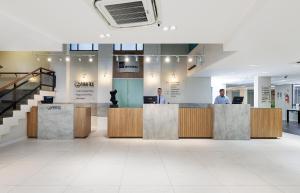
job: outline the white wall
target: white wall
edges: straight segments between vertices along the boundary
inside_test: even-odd
[[[211,79],[208,77],[187,77],[187,62],[186,57],[181,57],[178,62],[177,58],[173,56],[169,64],[164,61],[165,57],[161,58],[161,84],[168,103],[211,103],[211,99],[212,97],[211,92]],[[166,44],[161,46],[161,55],[186,55],[189,51],[188,45],[174,44]],[[178,82],[179,84],[178,89],[179,87],[181,95],[176,98],[172,98],[168,95],[168,91],[170,91],[170,83]]]
[[[207,77],[187,77],[184,84],[184,94],[182,102],[185,103],[211,103],[212,101],[211,99],[212,97],[211,78]]]
[[[151,62],[147,63],[144,58],[144,96],[152,96],[157,94],[157,88],[161,87],[161,62],[160,58],[156,57],[151,57]],[[147,55],[160,55],[161,53],[161,46],[158,44],[145,44],[144,47],[144,54]]]
[[[288,84],[289,85],[276,85],[275,88],[275,107],[277,108],[281,108],[282,110],[282,119],[285,120],[286,120],[286,110],[292,108],[292,85]],[[290,121],[295,121],[297,120],[296,116],[291,113],[290,114]],[[285,102],[285,96],[288,95],[289,97],[289,104],[286,100]]]

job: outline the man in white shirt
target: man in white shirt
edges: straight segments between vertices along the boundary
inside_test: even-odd
[[[162,94],[162,90],[163,89],[159,88],[157,90],[158,95],[157,96],[157,104],[166,104],[166,102],[165,98]]]
[[[219,91],[220,95],[215,98],[214,104],[230,104],[230,101],[228,97],[226,96],[225,95],[225,91],[224,89],[220,89]]]

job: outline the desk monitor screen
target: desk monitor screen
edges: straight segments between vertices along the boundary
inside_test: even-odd
[[[144,96],[144,104],[156,104],[157,102],[157,96]]]
[[[44,100],[41,102],[44,104],[52,104],[53,102],[53,96],[44,96]]]
[[[234,97],[232,103],[233,104],[242,104],[243,102],[244,97]]]

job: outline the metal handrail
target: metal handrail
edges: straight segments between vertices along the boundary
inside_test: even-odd
[[[8,106],[4,109],[0,111],[0,115],[4,114],[7,111],[12,108],[16,110],[17,103],[18,103],[37,90],[37,89],[42,88],[42,86],[52,87],[53,92],[56,86],[56,79],[55,72],[51,70],[44,68],[39,68],[21,77],[17,78],[14,80],[8,83],[0,88],[0,98],[1,98],[16,90],[23,85],[29,82],[31,77],[41,76],[40,77],[40,81],[38,85],[38,86],[33,89],[30,90],[30,92],[21,97],[17,99],[16,96],[16,92],[12,93],[14,94],[14,99],[9,106]],[[47,75],[52,76],[52,85],[43,84],[42,80],[42,76],[43,74]],[[5,72],[4,73],[0,73],[1,74],[8,74],[10,73]],[[13,86],[13,88],[9,89],[8,88],[10,87]],[[15,72],[14,72],[10,74],[16,74]],[[7,92],[2,92],[5,91]]]
[[[49,74],[52,73],[54,74],[55,72],[51,70],[49,70],[41,67],[39,68],[38,68],[35,70],[29,73],[22,77],[17,78],[13,81],[8,83],[8,84],[5,85],[0,88],[0,92],[4,91],[5,90],[9,87],[18,83],[19,82],[32,75],[36,75],[36,74],[40,75],[41,74],[43,70],[48,71]]]

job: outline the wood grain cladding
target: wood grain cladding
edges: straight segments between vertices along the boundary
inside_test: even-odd
[[[31,106],[31,111],[29,112],[27,112],[27,137],[30,138],[37,138],[38,132],[37,134],[38,130],[37,126],[38,120],[38,110],[37,106],[33,106],[32,108]]]
[[[200,137],[207,138],[211,138],[212,136],[213,126],[213,122],[212,109],[210,108],[180,108],[179,111],[179,137],[186,138],[202,138]]]
[[[142,137],[143,135],[143,109],[141,108],[109,108],[108,111],[108,137]]]
[[[251,137],[254,138],[273,138],[282,137],[282,110],[278,108],[251,108],[251,119],[250,117],[251,123]]]
[[[74,117],[74,137],[77,138],[83,138],[88,137],[91,132],[91,107],[77,107],[75,108]]]

